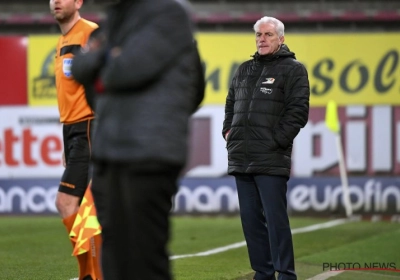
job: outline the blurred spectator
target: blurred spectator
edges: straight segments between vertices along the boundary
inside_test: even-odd
[[[97,124],[93,144],[94,175],[92,188],[99,219],[102,229],[103,242],[102,259],[105,280],[127,279],[150,280],[162,279],[166,280],[171,279],[167,245],[169,238],[169,217],[172,204],[172,197],[177,191],[177,179],[186,162],[189,118],[199,105],[204,95],[204,79],[200,59],[194,39],[192,26],[187,12],[183,6],[174,0],[157,0],[135,1],[123,0],[109,7],[107,21],[104,27],[104,32],[93,36],[88,47],[75,59],[72,69],[73,74],[76,79],[89,87],[100,81],[104,91],[94,96],[93,103],[96,109]]]

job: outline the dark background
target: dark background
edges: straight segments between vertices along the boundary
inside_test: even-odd
[[[230,31],[234,32],[243,31],[252,32],[252,27],[256,20],[266,15],[276,17],[284,22],[286,27],[286,32],[383,32],[400,31],[400,0],[394,0],[277,0],[190,0],[193,16],[199,31]],[[49,12],[49,0],[0,0],[0,34],[6,34],[59,33],[58,27]],[[81,16],[101,24],[105,17],[104,10],[112,0],[84,0]]]

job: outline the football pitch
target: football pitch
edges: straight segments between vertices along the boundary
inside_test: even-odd
[[[383,221],[378,222],[362,221],[345,221],[318,218],[299,218],[291,217],[297,274],[299,280],[312,279],[332,279],[343,280],[358,279],[362,280],[383,279],[400,279],[400,224]],[[240,220],[237,216],[229,217],[203,217],[178,216],[172,218],[172,239],[170,247],[174,280],[251,280],[253,275],[249,262],[240,224]],[[77,276],[77,265],[75,259],[71,256],[72,248],[66,237],[66,232],[59,218],[54,216],[44,217],[18,217],[0,216],[0,280],[68,280]],[[336,268],[349,269],[332,274],[328,270]]]

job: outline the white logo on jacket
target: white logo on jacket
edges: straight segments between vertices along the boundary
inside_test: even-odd
[[[273,84],[275,80],[274,78],[266,78],[266,81],[262,82],[262,84]]]
[[[260,90],[262,93],[266,94],[270,94],[274,91],[273,90],[269,88],[261,87]]]

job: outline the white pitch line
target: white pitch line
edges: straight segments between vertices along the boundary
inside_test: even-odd
[[[327,222],[304,227],[295,229],[292,230],[292,234],[304,233],[332,227],[336,226],[357,220],[360,220],[357,218],[346,218],[344,219],[339,219]],[[234,243],[226,246],[220,247],[206,251],[192,254],[179,255],[173,256],[170,257],[171,260],[183,258],[195,257],[206,256],[223,252],[233,249],[239,248],[245,246],[247,242],[243,241],[242,242]]]
[[[193,257],[206,256],[219,253],[233,249],[239,248],[245,246],[247,242],[243,241],[241,242],[240,242],[229,245],[223,247],[219,247],[211,250],[206,251],[193,254],[189,254],[172,256],[169,258],[172,260],[176,259]]]
[[[345,271],[329,271],[322,273],[307,279],[305,280],[325,280],[329,278],[333,277],[340,274],[344,272]]]
[[[292,234],[302,233],[314,231],[318,230],[332,227],[351,222],[355,221],[359,221],[361,219],[358,217],[351,217],[353,218],[348,218],[338,219],[323,223],[311,225],[312,226],[308,226],[301,228],[294,229],[292,230]]]

